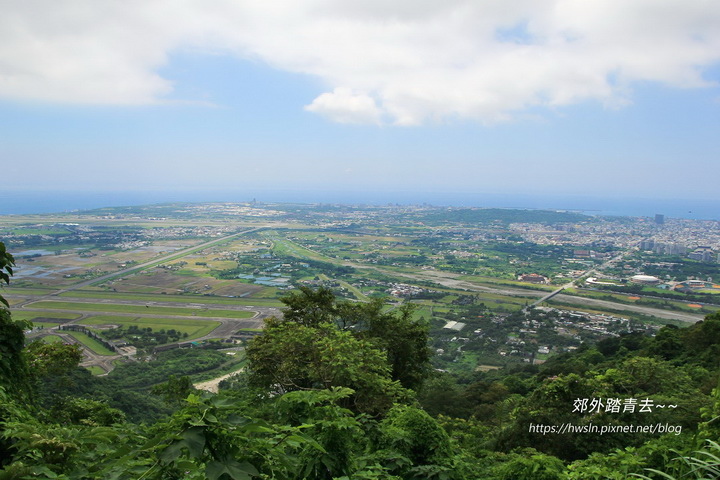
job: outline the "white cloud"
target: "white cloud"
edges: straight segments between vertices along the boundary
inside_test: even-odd
[[[702,69],[720,62],[720,4],[715,0],[533,0],[414,0],[347,2],[341,0],[265,1],[132,0],[123,2],[108,0],[28,0],[21,2],[2,1],[0,20],[0,98],[103,104],[143,104],[160,102],[174,87],[157,73],[173,51],[185,48],[199,48],[262,61],[278,69],[317,76],[331,87],[305,108],[339,122],[388,123],[407,125],[464,117],[487,123],[507,120],[531,107],[556,107],[593,99],[607,105],[628,104],[634,83],[655,82],[685,88],[709,86]]]
[[[319,96],[309,105],[305,107],[306,110],[320,114],[332,120],[340,123],[361,124],[379,124],[381,119],[382,113],[372,98],[367,95],[353,92],[350,88],[335,88],[332,93],[324,93]]]

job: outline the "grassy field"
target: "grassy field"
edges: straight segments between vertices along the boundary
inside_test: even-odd
[[[56,335],[49,335],[41,337],[41,341],[45,343],[62,343],[63,339],[60,337]]]
[[[58,326],[63,324],[64,323],[52,322],[33,322],[33,327],[36,328],[41,328],[39,327],[46,328],[50,328]]]
[[[221,239],[204,246],[202,245],[182,251],[176,254],[171,254],[167,257],[163,256],[156,261],[144,266],[132,267],[126,272],[110,277],[110,278],[93,283],[93,285],[98,285],[128,276],[130,274],[136,274],[153,268],[162,264],[170,264],[170,263],[201,251],[207,248],[229,242],[229,239]],[[198,240],[202,242],[206,242],[208,238],[199,238]]]
[[[369,301],[369,298],[365,295],[357,288],[353,286],[347,282],[341,280],[340,279],[339,284],[345,288],[357,298],[358,300],[363,301]]]
[[[81,317],[81,315],[73,313],[61,312],[44,313],[27,311],[17,310],[12,312],[12,318],[15,320],[22,320],[35,321],[38,319],[67,320],[73,320]],[[41,323],[45,324],[45,322],[37,322]]]
[[[433,316],[433,311],[431,307],[424,307],[420,308],[416,308],[414,312],[413,313],[413,319],[416,320],[423,318],[427,321],[429,321]]]
[[[150,328],[154,331],[173,329],[182,333],[188,333],[188,338],[183,340],[190,340],[207,335],[220,325],[220,322],[204,320],[184,319],[141,318],[122,317],[114,316],[96,316],[77,322],[80,324],[88,326],[112,324],[126,327],[134,325],[140,328]]]
[[[5,234],[16,235],[67,235],[70,231],[66,228],[53,228],[49,227],[41,228],[34,228],[30,227],[24,228],[20,227],[18,228],[4,229],[0,230]]]
[[[505,309],[514,311],[522,309],[527,303],[531,303],[535,299],[521,297],[521,298],[483,292],[477,294],[478,301],[486,304],[490,309],[494,310],[501,305]]]
[[[274,299],[277,289],[269,287],[251,297],[234,298],[197,295],[171,295],[146,293],[123,293],[79,290],[64,293],[59,296],[63,297],[116,300],[125,300],[153,302],[190,303],[201,304],[224,305],[257,305],[262,306],[279,307],[283,306],[282,302]],[[265,298],[266,294],[265,290],[268,290],[267,296],[271,298]]]
[[[27,306],[31,308],[37,308],[53,310],[72,310],[102,312],[111,312],[137,314],[211,317],[232,318],[237,319],[250,318],[254,316],[254,312],[201,308],[166,307],[114,304],[99,304],[47,301],[39,301]]]
[[[309,259],[319,261],[339,264],[341,261],[321,254],[309,249],[287,239],[272,235],[268,235],[268,237],[273,243],[273,254],[280,256],[289,256],[301,259]]]
[[[132,321],[131,317],[126,316],[110,315],[94,315],[90,317],[76,323],[87,325],[96,325],[117,324]]]
[[[84,333],[75,331],[67,331],[63,333],[67,333],[86,346],[95,353],[99,355],[109,356],[116,355],[116,353],[108,349],[96,340],[90,337]]]
[[[87,367],[84,367],[88,370],[94,375],[102,375],[106,373],[105,370],[98,366],[91,366]]]
[[[495,287],[500,286],[516,287],[533,290],[552,291],[556,289],[556,286],[537,284],[490,277],[471,275],[463,275],[458,278],[466,281],[483,286]]]
[[[676,300],[672,299],[644,297],[639,297],[632,295],[607,292],[590,291],[583,289],[569,289],[567,293],[582,297],[595,298],[615,301],[619,303],[644,305],[649,307],[672,310],[695,313],[713,313],[719,309],[717,306],[707,305],[690,306],[690,304],[680,299]]]
[[[56,290],[51,288],[46,289],[40,288],[33,288],[11,287],[3,288],[0,291],[4,295],[43,295],[51,293]]]

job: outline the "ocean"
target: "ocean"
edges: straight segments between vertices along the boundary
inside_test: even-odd
[[[659,199],[624,197],[606,197],[567,195],[500,194],[456,192],[402,192],[307,190],[286,190],[249,189],[234,191],[193,191],[63,192],[41,191],[10,191],[0,192],[0,214],[35,214],[65,212],[105,207],[138,205],[177,202],[246,202],[254,200],[261,202],[328,203],[364,205],[422,205],[469,207],[490,207],[530,209],[570,210],[592,215],[646,217],[662,214],[667,218],[679,218],[709,220],[720,220],[720,201],[701,199]]]

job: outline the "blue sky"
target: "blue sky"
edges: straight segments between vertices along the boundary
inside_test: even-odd
[[[176,200],[178,192],[247,192],[249,196],[291,191],[304,201],[342,199],[435,198],[442,194],[485,194],[660,198],[699,198],[720,201],[720,87],[720,4],[698,0],[639,0],[631,6],[620,0],[569,2],[560,0],[489,2],[443,1],[349,4],[341,1],[270,2],[146,2],[129,12],[118,3],[58,1],[22,2],[0,21],[0,156],[7,190],[110,192],[135,191],[168,192]]]

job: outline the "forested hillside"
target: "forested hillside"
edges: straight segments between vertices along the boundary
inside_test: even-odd
[[[363,303],[336,299],[330,290],[303,288],[283,298],[284,316],[267,320],[264,334],[250,341],[246,349],[248,364],[243,374],[223,383],[219,394],[195,391],[187,376],[224,360],[215,351],[179,350],[158,356],[154,361],[123,367],[106,378],[93,377],[78,365],[80,352],[71,345],[25,343],[26,324],[14,320],[6,302],[0,310],[0,479],[458,479],[523,480],[661,478],[720,478],[720,386],[720,313],[685,329],[667,325],[653,337],[632,333],[610,338],[549,359],[545,364],[458,375],[432,369],[429,326],[406,307],[390,308],[379,300]],[[0,243],[0,277],[7,283],[12,273],[13,259]]]

